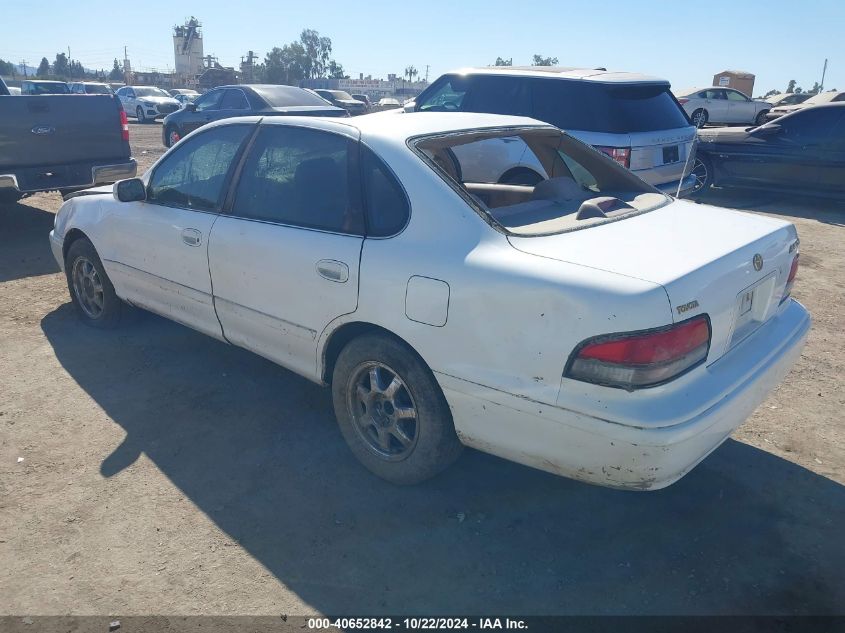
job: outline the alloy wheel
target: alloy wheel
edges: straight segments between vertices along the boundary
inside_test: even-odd
[[[695,179],[695,184],[691,192],[695,193],[699,192],[706,187],[709,179],[709,171],[706,164],[700,158],[696,158],[694,162],[693,167],[690,173]]]
[[[74,262],[72,272],[73,291],[85,315],[92,319],[97,319],[102,316],[104,309],[104,292],[102,280],[94,264],[88,259],[84,257],[78,257]]]
[[[352,372],[347,387],[347,405],[353,420],[356,432],[370,451],[387,461],[399,461],[405,459],[413,450],[418,440],[417,409],[409,390],[395,370],[380,362],[371,361],[360,365]]]

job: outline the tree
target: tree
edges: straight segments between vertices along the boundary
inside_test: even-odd
[[[300,43],[305,52],[306,58],[305,76],[309,78],[318,78],[325,77],[329,63],[330,55],[332,51],[332,43],[330,37],[321,37],[319,33],[312,29],[304,29],[300,36]]]
[[[779,90],[774,89],[769,91],[763,96],[764,99],[769,97],[772,96],[781,94]]]
[[[55,61],[53,65],[53,74],[57,76],[67,76],[69,68],[67,56],[63,53],[57,53]]]
[[[796,82],[796,80],[792,79],[791,79],[788,84],[786,91],[787,94],[791,94],[795,92]]]
[[[281,48],[275,47],[265,56],[265,79],[268,83],[294,85],[308,76],[310,64],[306,51],[302,44],[298,42],[294,42]]]
[[[413,82],[414,78],[419,74],[416,68],[412,65],[407,67],[406,66],[404,76],[408,77],[409,82]]]
[[[43,57],[38,67],[36,74],[39,77],[47,77],[50,73],[50,65],[46,57]]]
[[[819,93],[821,89],[820,83],[816,82],[815,81],[813,88],[807,91],[808,94],[810,94],[814,95]]]
[[[513,65],[512,60],[512,58],[504,59],[501,57],[497,57],[497,58],[494,65],[497,66],[511,66]]]
[[[0,58],[0,75],[8,75],[14,77],[16,73],[15,65],[13,63],[5,61]]]
[[[327,70],[329,78],[338,79],[347,79],[350,77],[344,74],[344,70],[341,64],[338,63],[334,60],[330,60],[328,66]]]
[[[533,59],[532,66],[553,66],[558,64],[558,58],[554,57],[543,57],[540,55],[537,54],[533,55]]]
[[[113,67],[108,76],[109,80],[116,81],[123,81],[123,69],[121,65],[115,57]]]

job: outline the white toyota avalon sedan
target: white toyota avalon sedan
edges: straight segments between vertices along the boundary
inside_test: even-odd
[[[142,177],[80,194],[63,204],[50,237],[56,259],[66,272],[71,299],[84,324],[114,328],[130,305],[147,309],[231,344],[244,347],[318,383],[330,385],[340,431],[359,460],[378,476],[403,485],[433,476],[457,458],[464,445],[568,477],[619,488],[657,489],[675,482],[724,441],[783,378],[798,357],[810,325],[809,314],[790,294],[798,263],[796,227],[784,221],[675,200],[659,192],[604,155],[551,126],[526,118],[464,113],[425,113],[396,117],[231,119],[208,125],[181,140]],[[522,145],[548,177],[534,186],[499,183],[495,154],[485,152],[490,178],[474,162],[471,181],[462,174],[476,147],[493,138]]]

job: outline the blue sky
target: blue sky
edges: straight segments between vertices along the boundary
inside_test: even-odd
[[[561,64],[636,71],[668,78],[675,87],[709,85],[714,74],[725,69],[744,69],[757,75],[755,94],[785,87],[790,78],[807,88],[820,79],[824,57],[830,58],[825,87],[845,90],[845,47],[842,43],[845,8],[844,0],[784,0],[628,1],[602,0],[566,1],[430,0],[418,3],[402,0],[241,2],[144,0],[142,10],[138,3],[95,0],[33,2],[4,2],[0,32],[0,58],[15,62],[25,59],[35,67],[43,55],[52,61],[57,52],[68,50],[88,68],[109,68],[114,57],[122,58],[124,44],[135,67],[167,69],[173,67],[171,27],[193,14],[203,22],[205,52],[217,55],[224,65],[236,65],[250,48],[263,58],[265,51],[296,39],[303,28],[312,28],[332,38],[335,57],[353,77],[361,72],[383,77],[413,64],[423,76],[428,64],[430,79],[460,66],[492,64],[497,56],[512,57],[515,64],[529,64],[533,53],[558,57]]]

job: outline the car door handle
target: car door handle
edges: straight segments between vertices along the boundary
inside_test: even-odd
[[[200,246],[202,242],[202,236],[201,232],[195,229],[191,228],[186,228],[181,233],[183,242],[188,245],[194,247]]]
[[[317,262],[316,269],[319,275],[328,280],[339,283],[345,283],[349,277],[349,269],[346,263],[328,259],[324,259]]]

